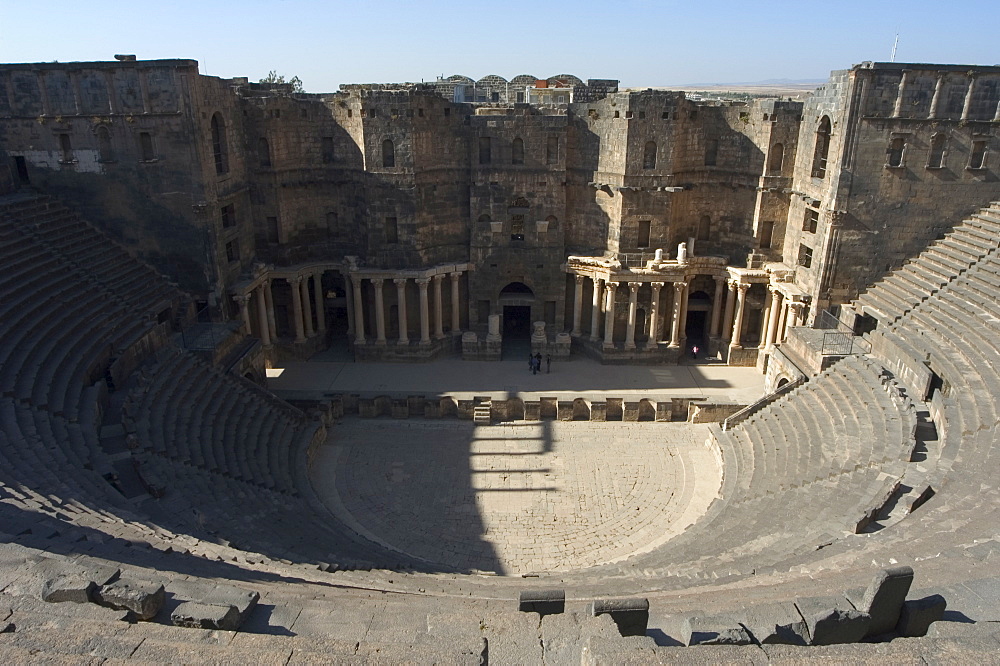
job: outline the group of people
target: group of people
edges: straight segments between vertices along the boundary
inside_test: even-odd
[[[533,375],[541,372],[542,358],[541,353],[536,353],[533,355],[529,353],[529,369]],[[546,373],[551,373],[551,356],[547,354],[545,357]]]

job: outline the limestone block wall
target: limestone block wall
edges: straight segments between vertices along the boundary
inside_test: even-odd
[[[17,64],[0,66],[0,137],[12,157],[22,158],[30,182],[68,200],[89,219],[175,279],[186,289],[207,295],[217,265],[210,260],[208,232],[195,206],[206,199],[201,159],[196,154],[198,77],[196,61],[188,60]]]

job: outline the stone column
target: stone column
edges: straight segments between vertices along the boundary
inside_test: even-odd
[[[649,338],[646,344],[646,349],[656,349],[658,346],[658,326],[659,310],[660,292],[665,283],[663,282],[650,282],[651,292],[651,301],[649,325],[648,330],[649,334]]]
[[[685,281],[681,297],[680,334],[680,338],[682,345],[686,340],[686,322],[688,314],[688,299],[690,292],[690,282]]]
[[[641,283],[636,282],[627,283],[629,290],[629,303],[625,349],[635,349],[635,328],[637,312],[637,296]]]
[[[235,296],[234,299],[239,304],[242,320],[242,324],[244,332],[248,336],[252,335],[251,317],[249,310],[249,305],[250,295],[245,293]]]
[[[765,346],[773,346],[777,332],[778,316],[783,304],[783,294],[773,287],[771,288],[772,294],[771,305],[769,309],[767,323],[765,338]]]
[[[361,278],[357,276],[352,276],[351,280],[353,287],[353,297],[355,333],[355,340],[356,344],[365,344],[364,325],[364,312],[361,288]]]
[[[451,300],[452,304],[451,317],[452,322],[451,327],[451,331],[452,335],[456,335],[461,334],[460,325],[459,281],[461,272],[451,272],[449,275],[451,282]]]
[[[302,307],[305,330],[306,337],[313,337],[314,333],[312,318],[310,295],[309,294],[309,277],[302,277],[298,279],[301,292]]]
[[[443,274],[437,274],[433,276],[434,289],[435,321],[435,339],[442,339],[445,337],[443,329],[443,309],[442,288]]]
[[[408,336],[408,332],[406,300],[405,288],[407,282],[406,278],[393,280],[397,289],[397,302],[399,326],[399,335],[398,344],[403,345],[408,345],[409,341]]]
[[[897,92],[892,118],[900,118],[903,108],[903,101],[910,71],[911,70],[903,70],[902,75]]]
[[[269,328],[267,314],[265,291],[262,284],[256,290],[256,297],[258,313],[258,323],[260,330],[260,337],[262,344],[266,347],[271,345],[271,339],[269,333]],[[249,305],[247,303],[247,312]]]
[[[605,317],[604,348],[610,349],[614,347],[613,335],[614,331],[615,293],[618,285],[617,283],[609,281],[606,286],[605,293]]]
[[[325,295],[323,291],[322,278],[322,273],[315,273],[313,277],[316,317],[317,323],[317,330],[321,333],[326,331]]]
[[[743,321],[745,298],[749,285],[747,284],[737,284],[737,302],[735,308],[735,313],[731,343],[731,348],[742,348],[741,344],[741,332]]]
[[[673,282],[674,292],[671,331],[671,337],[669,345],[670,348],[680,348],[680,329],[682,309],[683,292],[687,284],[683,281]]]
[[[384,281],[382,278],[372,278],[371,282],[373,286],[375,299],[374,298],[376,329],[376,346],[383,346],[387,345],[385,331],[385,317],[383,287]]]
[[[939,110],[945,77],[943,74],[939,74],[936,80],[934,92],[933,94],[928,118],[932,119],[937,118]]]
[[[301,304],[301,294],[299,286],[300,278],[292,278],[287,280],[291,288],[293,311],[293,320],[295,332],[295,343],[302,343],[305,339],[303,332]]]
[[[271,281],[268,277],[263,284],[266,307],[266,311],[270,340],[277,340],[277,331],[274,310]]]
[[[776,330],[776,343],[780,343],[784,341],[785,337],[785,332],[787,321],[787,317],[790,310],[790,302],[785,301],[782,306]]]
[[[722,332],[726,336],[725,339],[727,342],[731,339],[732,325],[734,311],[736,287],[735,282],[727,282],[728,290],[726,302],[726,307]]]
[[[429,345],[431,341],[430,336],[430,321],[429,310],[428,287],[431,278],[419,278],[415,280],[419,289],[419,311],[421,336],[420,345]]]
[[[726,279],[720,276],[714,276],[715,286],[715,291],[712,309],[712,314],[709,334],[711,338],[718,338],[720,333],[719,328],[721,320],[722,308],[723,290]]]
[[[354,291],[352,285],[354,279],[348,276],[348,274],[344,274],[345,301],[348,318],[348,328],[347,332],[349,337],[355,333],[355,310],[353,300]]]
[[[804,317],[803,316],[805,305],[803,302],[792,302],[790,305],[793,315],[792,326],[802,326]]]
[[[968,120],[973,100],[974,91],[976,80],[976,76],[970,76],[967,90],[962,111],[961,120]]]
[[[583,295],[583,286],[584,276],[580,275],[574,275],[575,282],[573,320],[572,336],[577,337],[581,336],[582,303]]]
[[[602,279],[593,279],[593,288],[592,307],[590,333],[590,341],[597,342],[600,338],[600,308],[602,292]]]

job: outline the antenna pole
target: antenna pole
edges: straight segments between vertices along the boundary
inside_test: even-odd
[[[898,43],[898,38],[899,36],[897,31],[891,53],[890,62],[894,62],[896,54]]]

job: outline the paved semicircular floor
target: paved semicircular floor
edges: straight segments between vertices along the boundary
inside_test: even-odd
[[[313,460],[311,479],[318,496],[335,515],[371,540],[449,569],[491,571],[506,574],[573,570],[615,561],[659,546],[699,518],[706,510],[720,487],[721,471],[714,455],[704,446],[708,426],[673,423],[518,422],[480,427],[467,421],[373,420],[350,418],[331,428],[328,440]]]

